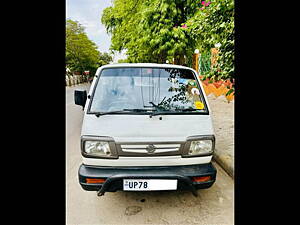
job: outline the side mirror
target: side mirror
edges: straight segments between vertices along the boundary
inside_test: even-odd
[[[77,105],[81,105],[84,108],[87,98],[87,91],[85,90],[75,90],[74,95],[75,104]]]

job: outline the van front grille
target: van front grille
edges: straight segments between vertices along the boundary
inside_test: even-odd
[[[150,155],[180,155],[181,143],[133,143],[135,144],[129,143],[124,143],[117,145],[119,147],[117,147],[119,151],[119,155],[133,156]]]

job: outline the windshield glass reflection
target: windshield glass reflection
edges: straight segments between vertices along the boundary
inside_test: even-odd
[[[151,109],[159,107],[160,110],[167,111],[194,109],[201,112],[206,110],[202,93],[192,71],[185,69],[163,68],[110,68],[108,69],[104,69],[100,75],[97,87],[96,87],[92,101],[90,111],[93,112],[106,112],[127,109]]]

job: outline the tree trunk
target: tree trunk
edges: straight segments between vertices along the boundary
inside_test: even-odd
[[[174,64],[181,65],[185,65],[185,60],[184,55],[180,54],[182,55],[175,55],[174,60]]]

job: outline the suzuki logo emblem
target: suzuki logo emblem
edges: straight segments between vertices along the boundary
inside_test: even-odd
[[[147,146],[146,149],[148,153],[154,153],[156,149],[156,147],[152,144],[151,144]]]

